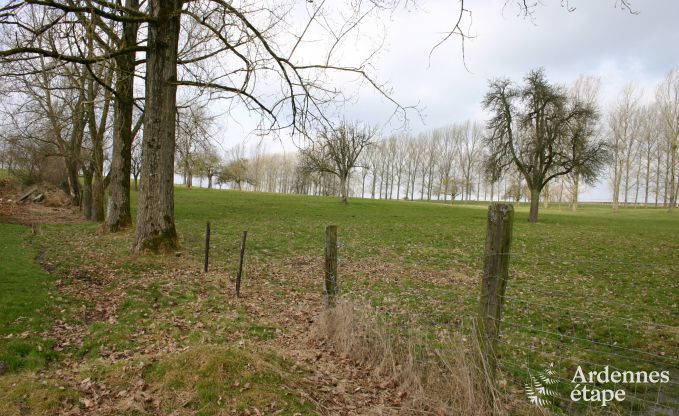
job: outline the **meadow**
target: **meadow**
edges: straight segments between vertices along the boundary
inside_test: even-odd
[[[339,285],[343,298],[366,305],[401,339],[413,330],[432,348],[414,353],[418,360],[447,349],[444,339],[452,333],[468,334],[468,321],[477,314],[483,261],[487,203],[354,200],[344,207],[337,198],[176,188],[176,222],[183,248],[174,256],[139,256],[131,253],[131,232],[104,235],[94,223],[41,225],[35,236],[26,227],[2,224],[3,291],[0,295],[20,305],[0,313],[0,359],[8,368],[0,380],[0,414],[13,414],[29,408],[34,414],[49,414],[57,408],[95,409],[102,414],[137,413],[219,414],[221,408],[235,409],[242,414],[265,412],[285,414],[331,413],[355,401],[348,393],[336,404],[313,377],[317,365],[336,366],[322,345],[322,358],[305,356],[298,341],[322,311],[324,226],[336,223],[339,237]],[[510,271],[499,350],[500,380],[507,393],[523,400],[523,383],[552,363],[560,380],[559,395],[549,406],[558,412],[665,414],[678,406],[679,344],[679,216],[660,208],[627,207],[613,213],[609,206],[584,204],[574,213],[565,205],[541,209],[539,224],[527,223],[528,207],[518,204],[515,215]],[[577,364],[594,371],[606,365],[627,370],[670,370],[674,380],[661,391],[652,386],[635,387],[622,407],[575,406],[564,399]],[[233,285],[242,230],[248,230],[243,297],[235,300]],[[210,273],[201,273],[205,222],[211,223]],[[373,399],[398,407],[381,391],[356,410],[367,409]],[[43,269],[30,261],[38,256]]]

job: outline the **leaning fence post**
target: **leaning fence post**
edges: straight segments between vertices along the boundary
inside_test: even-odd
[[[205,243],[204,265],[204,272],[207,273],[208,271],[209,249],[210,241],[210,224],[209,220],[206,224]]]
[[[325,233],[325,284],[326,304],[330,307],[335,305],[337,292],[337,225],[327,225]]]
[[[484,361],[492,375],[495,371],[497,365],[495,351],[498,340],[505,292],[507,283],[513,220],[513,208],[511,204],[494,203],[489,206],[488,212],[483,279],[481,289],[479,327],[480,343]]]
[[[240,297],[241,278],[244,258],[246,240],[247,236],[247,231],[243,231],[242,235],[242,239],[240,249],[240,253],[239,264],[236,281],[236,297]]]

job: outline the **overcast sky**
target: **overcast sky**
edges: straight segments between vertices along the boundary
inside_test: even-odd
[[[457,16],[458,1],[449,0],[420,0],[416,10],[400,9],[380,22],[386,30],[384,47],[373,62],[375,76],[392,87],[394,98],[403,105],[420,104],[422,118],[412,113],[407,127],[413,133],[468,119],[485,120],[487,116],[480,104],[490,79],[504,76],[519,82],[529,70],[543,66],[551,82],[570,84],[581,74],[598,76],[602,79],[601,102],[604,109],[614,101],[625,83],[633,81],[643,89],[648,100],[652,99],[656,85],[670,69],[679,65],[679,0],[633,0],[632,5],[639,14],[633,15],[617,6],[615,0],[570,0],[570,6],[576,10],[568,13],[559,0],[543,0],[541,5],[535,8],[533,20],[520,16],[515,5],[503,6],[504,0],[467,1],[467,6],[472,12],[472,24],[469,33],[476,36],[465,43],[466,69],[463,63],[459,39],[454,37],[435,50],[429,62],[429,51],[452,25]],[[365,88],[361,89],[358,101],[348,107],[346,118],[383,126],[393,111],[393,105]],[[244,139],[251,128],[252,123],[244,122],[239,126],[232,121],[224,125],[223,146],[230,147]],[[594,200],[611,199],[607,181],[605,177],[600,185],[586,191],[583,199]],[[361,35],[374,40],[383,34],[379,24],[362,30]],[[293,148],[287,139],[281,144],[272,143],[267,147],[271,153]],[[385,132],[398,127],[398,122],[385,127]]]

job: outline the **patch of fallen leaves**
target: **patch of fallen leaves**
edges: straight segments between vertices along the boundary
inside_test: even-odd
[[[161,268],[131,273],[121,271],[119,259],[106,264],[94,248],[83,252],[86,262],[57,281],[58,296],[54,299],[77,299],[81,305],[70,320],[57,318],[51,332],[40,335],[56,339],[55,349],[65,355],[65,359],[45,372],[45,376],[58,378],[80,394],[78,402],[63,403],[62,414],[119,414],[130,411],[158,414],[160,405],[143,379],[143,365],[139,369],[135,363],[151,363],[168,354],[190,348],[189,333],[202,333],[202,342],[209,343],[216,335],[254,350],[260,348],[271,350],[295,363],[292,372],[299,370],[305,379],[297,392],[303,400],[313,402],[323,413],[348,415],[379,414],[386,415],[404,413],[402,406],[408,395],[392,380],[385,380],[372,368],[340,355],[313,335],[312,326],[323,311],[322,282],[322,259],[304,256],[266,265],[247,263],[241,298],[235,298],[233,283],[223,272],[201,273],[198,262],[187,258],[167,258]],[[139,380],[123,389],[84,376],[89,365],[87,359],[73,356],[73,351],[81,347],[90,335],[89,328],[92,323],[100,321],[114,326],[118,320],[118,308],[133,290],[147,291],[152,286],[165,298],[189,294],[189,301],[183,300],[180,306],[174,300],[164,307],[153,304],[153,314],[144,318],[138,330],[131,335],[133,347],[119,352],[107,345],[101,346],[97,362],[110,366],[124,365],[129,379]],[[342,264],[344,274],[370,280],[397,281],[407,276],[437,284],[471,284],[474,280],[462,274],[397,265],[387,265],[375,259]],[[243,310],[256,325],[274,328],[274,336],[261,339],[250,337],[241,329],[220,326],[219,321],[237,309]],[[83,236],[84,240],[68,242],[75,247],[91,247],[96,243],[91,236]],[[268,409],[247,409],[243,414],[276,414]],[[49,270],[55,270],[59,259],[50,259],[42,264]],[[209,300],[222,295],[224,301],[215,307]],[[177,306],[183,311],[181,317],[174,312]],[[247,390],[245,385],[236,387]]]

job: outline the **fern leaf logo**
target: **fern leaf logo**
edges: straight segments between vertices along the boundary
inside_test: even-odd
[[[534,374],[529,371],[529,378],[528,382],[524,384],[524,390],[530,403],[539,407],[546,408],[555,408],[554,400],[559,396],[555,389],[556,386],[559,382],[557,375],[554,369],[553,362],[548,367],[541,371],[538,371]]]

